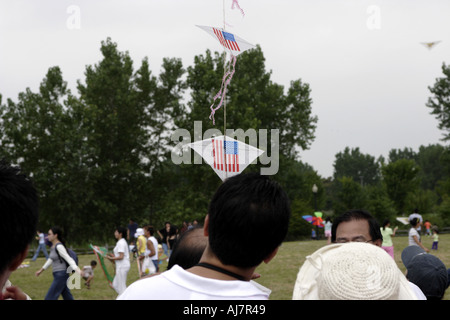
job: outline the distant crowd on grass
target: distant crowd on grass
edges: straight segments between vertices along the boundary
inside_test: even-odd
[[[167,246],[165,253],[169,261],[169,271],[156,270],[138,280],[127,286],[126,279],[130,264],[130,244],[136,247],[136,257],[142,261],[156,253],[155,243],[151,243],[148,225],[143,237],[148,241],[138,242],[143,233],[133,220],[127,228],[119,227],[114,231],[117,242],[113,252],[106,257],[115,264],[115,275],[113,285],[118,294],[117,300],[224,300],[268,300],[272,290],[262,286],[255,281],[259,276],[255,271],[261,263],[271,263],[287,234],[291,213],[289,199],[281,186],[269,177],[254,173],[236,175],[228,178],[218,188],[210,201],[207,213],[202,227],[183,225],[178,232],[169,222],[158,232],[163,246]],[[391,229],[389,223],[379,224],[368,211],[358,209],[347,211],[332,220],[330,242],[306,258],[305,262],[300,266],[293,292],[292,299],[347,300],[367,299],[372,300],[437,300],[442,299],[449,284],[449,269],[422,244],[419,228],[427,227],[417,212],[410,216],[409,244],[400,254],[407,271],[406,275],[401,272],[393,258],[392,238],[396,230]],[[0,275],[1,299],[30,299],[24,291],[10,283],[9,278],[26,257],[31,242],[35,236],[39,217],[37,192],[31,180],[17,168],[3,161],[0,164],[0,197],[1,217],[0,232],[7,241],[0,242]],[[71,273],[66,272],[68,267],[77,274],[82,272],[76,263],[76,259],[65,246],[62,231],[52,228],[49,233],[49,240],[52,244],[49,256],[42,268],[36,272],[37,276],[51,266],[53,270],[53,279],[45,299],[73,298],[66,284]],[[433,249],[438,249],[438,235],[434,240]]]

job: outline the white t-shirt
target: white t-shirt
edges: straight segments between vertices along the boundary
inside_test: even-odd
[[[418,246],[418,245],[414,240],[413,236],[416,236],[418,241],[420,242],[420,235],[416,229],[414,228],[410,228],[408,235],[409,245],[413,245]]]
[[[174,265],[170,270],[166,271],[159,275],[137,281],[130,285],[122,294],[118,296],[117,300],[268,300],[270,292],[267,290],[263,291],[250,281],[228,280],[220,280],[201,277],[183,269],[179,265]]]
[[[45,244],[45,237],[44,233],[40,233],[39,236],[39,244]]]
[[[151,241],[154,247],[155,253],[155,255],[148,257],[152,260],[158,260],[158,240],[153,236],[151,236],[147,239]],[[149,251],[150,253],[150,250]]]
[[[121,254],[119,253],[124,253],[124,255],[123,259],[119,260],[115,260],[115,263],[117,268],[121,267],[125,267],[130,265],[129,258],[129,252],[127,243],[125,239],[121,238],[117,243],[113,251],[116,258],[117,257]]]

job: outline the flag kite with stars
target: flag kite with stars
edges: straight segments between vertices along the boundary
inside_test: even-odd
[[[226,31],[220,28],[213,27],[207,26],[202,26],[196,25],[205,31],[215,38],[223,47],[231,52],[235,56],[236,56],[249,49],[255,48],[255,45],[250,44],[250,43],[234,34]]]
[[[188,146],[199,154],[212,168],[223,181],[227,178],[241,173],[245,168],[264,152],[257,148],[226,136],[219,136],[188,144]]]

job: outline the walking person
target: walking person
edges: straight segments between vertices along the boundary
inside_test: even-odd
[[[115,264],[115,276],[112,285],[114,289],[119,295],[126,289],[127,275],[130,269],[129,251],[127,242],[125,239],[127,236],[127,229],[123,227],[117,227],[114,233],[116,239],[118,240],[112,254],[107,255],[106,258]]]
[[[37,234],[36,238],[39,242],[38,248],[37,248],[35,253],[31,260],[32,261],[36,261],[40,251],[44,251],[43,252],[47,260],[49,257],[49,256],[46,249],[45,239],[45,235],[44,234],[41,230],[37,230]]]
[[[68,272],[69,267],[77,272],[81,275],[81,271],[67,251],[64,240],[62,230],[58,227],[55,226],[50,229],[48,233],[48,239],[52,244],[49,257],[41,269],[38,270],[35,275],[38,276],[51,265],[53,270],[53,281],[45,297],[45,300],[57,300],[61,294],[64,300],[74,300],[74,299],[67,285],[67,281],[71,272]]]
[[[399,227],[395,227],[393,231],[390,227],[390,223],[389,219],[385,219],[381,228],[380,229],[382,236],[383,240],[382,244],[382,248],[394,259],[394,247],[392,239],[392,237],[395,237],[396,232],[398,228]]]

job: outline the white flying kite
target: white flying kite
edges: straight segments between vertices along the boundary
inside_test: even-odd
[[[217,40],[218,40],[223,47],[231,52],[232,55],[236,56],[240,54],[249,49],[255,48],[255,45],[251,44],[245,40],[232,33],[228,32],[221,28],[217,28],[208,26],[204,26],[196,25],[205,31]]]
[[[255,48],[256,47],[245,40],[231,33],[225,31],[224,29],[206,26],[201,26],[197,25],[197,27],[201,28],[212,36],[219,41],[223,48],[229,51],[230,55],[230,61],[226,64],[222,81],[221,87],[219,91],[214,97],[212,105],[210,107],[211,111],[210,118],[215,125],[214,113],[222,106],[226,95],[227,87],[231,80],[234,74],[236,61],[238,55],[249,49]],[[215,101],[220,98],[218,105],[214,108]]]
[[[261,150],[252,146],[226,136],[219,136],[188,144],[188,146],[199,154],[213,169],[223,182],[226,178],[239,174],[251,163],[265,151]]]
[[[442,41],[435,41],[433,42],[422,42],[421,44],[428,48],[430,50],[436,45]]]

